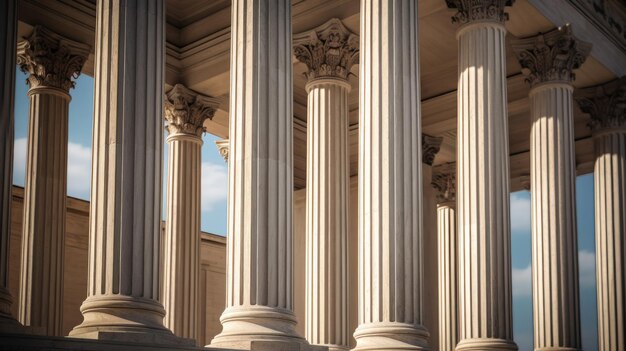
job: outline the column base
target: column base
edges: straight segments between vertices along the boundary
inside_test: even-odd
[[[195,340],[176,337],[172,332],[163,325],[163,320],[165,312],[161,304],[150,299],[127,296],[113,295],[90,296],[84,301],[80,309],[85,320],[69,333],[69,337],[139,343],[195,345]]]
[[[544,347],[542,348],[535,348],[534,351],[580,351],[583,349],[579,348],[563,347]]]
[[[514,351],[519,350],[515,342],[510,340],[501,339],[493,338],[476,338],[474,339],[466,339],[459,342],[456,347],[456,351],[484,351],[488,350],[499,351]]]
[[[4,287],[0,287],[0,333],[11,334],[43,334],[43,328],[38,328],[42,331],[37,330],[37,328],[27,327],[22,325],[11,313],[11,308],[13,301],[13,299],[9,291]]]
[[[216,336],[208,347],[228,348],[233,349],[268,351],[270,350],[291,351],[318,350],[313,347],[295,331],[296,319],[292,312],[288,310],[263,306],[248,306],[244,307],[230,307],[224,311],[220,319],[223,326],[222,332]]]
[[[356,341],[356,346],[353,351],[369,350],[429,350],[428,341],[429,333],[423,326],[405,323],[391,322],[382,322],[361,325],[357,328],[354,334]]]

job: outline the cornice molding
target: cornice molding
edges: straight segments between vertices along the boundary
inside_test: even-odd
[[[508,15],[504,10],[506,6],[512,6],[515,0],[446,0],[447,8],[456,9],[459,11],[452,17],[452,23],[464,25],[474,22],[494,22],[503,23],[508,19]]]
[[[293,49],[295,57],[301,62],[305,63],[309,69],[306,75],[309,81],[318,78],[338,78],[347,80],[349,74],[352,66],[358,62],[359,52],[359,39],[357,35],[349,31],[338,18],[333,18],[322,25],[310,31],[294,35],[293,42]]]
[[[626,76],[599,86],[582,89],[576,92],[574,97],[582,111],[590,115],[590,119],[589,126],[593,132],[611,129],[622,128],[626,128]]]
[[[433,166],[431,184],[436,191],[437,192],[436,197],[438,203],[452,202],[456,202],[456,163],[454,162]]]
[[[165,95],[164,104],[164,116],[167,122],[166,128],[170,134],[180,133],[192,135],[201,136],[205,129],[203,124],[206,119],[212,119],[220,103],[219,99],[203,95],[185,87],[183,84],[177,84]]]
[[[526,81],[532,86],[548,82],[560,82],[571,83],[576,79],[573,70],[579,68],[585,61],[591,50],[591,44],[578,39],[574,36],[570,24],[565,25],[547,33],[528,38],[513,40],[512,47],[522,67],[522,72],[527,76]]]
[[[31,35],[17,44],[17,63],[22,71],[28,75],[27,82],[31,89],[39,87],[52,87],[61,89],[67,92],[76,85],[74,81],[80,74],[83,66],[90,52],[90,46],[63,37],[42,26],[35,26]]]
[[[441,137],[435,137],[424,134],[422,134],[422,162],[431,166],[432,166],[436,155],[439,151],[444,138]]]

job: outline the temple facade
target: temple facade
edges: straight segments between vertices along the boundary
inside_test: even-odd
[[[0,349],[135,350],[208,349],[306,351],[341,350],[518,350],[512,327],[512,289],[510,192],[529,189],[532,207],[532,295],[535,350],[582,350],[575,184],[576,175],[594,173],[598,340],[599,351],[626,350],[626,4],[617,0],[6,0],[0,2],[0,233]],[[93,144],[90,203],[67,197],[68,115],[77,76],[94,76]],[[205,131],[223,139],[216,146],[228,166],[227,238],[200,232],[201,148]],[[29,113],[26,178],[24,189],[13,186],[15,68],[27,74]],[[163,143],[169,147],[167,174],[163,174]],[[164,221],[162,215],[164,180],[167,196]]]

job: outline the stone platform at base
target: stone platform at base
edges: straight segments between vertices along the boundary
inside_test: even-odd
[[[23,351],[58,350],[105,351],[156,351],[177,350],[200,351],[200,350],[225,351],[225,349],[199,347],[182,344],[178,345],[174,344],[134,343],[109,340],[103,340],[83,339],[72,337],[55,337],[21,334],[0,334],[0,350]]]

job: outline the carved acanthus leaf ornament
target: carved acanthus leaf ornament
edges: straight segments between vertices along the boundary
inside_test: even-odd
[[[565,25],[550,32],[533,37],[513,41],[512,46],[522,67],[522,72],[527,75],[527,81],[533,86],[541,83],[550,82],[563,82],[570,83],[575,79],[575,75],[572,70],[579,68],[585,61],[591,50],[591,44],[581,41],[574,37],[570,25]]]
[[[22,71],[28,75],[27,82],[31,89],[39,87],[51,87],[61,89],[67,92],[75,86],[74,80],[80,75],[83,66],[90,52],[90,46],[67,39],[41,26],[35,26],[29,38],[19,42],[17,48],[17,63]]]
[[[437,192],[436,197],[438,203],[455,202],[456,200],[456,163],[452,162],[433,167],[431,184]]]
[[[164,107],[164,112],[167,123],[166,128],[170,134],[182,133],[187,134],[201,136],[205,129],[203,125],[206,119],[212,119],[220,103],[219,99],[202,95],[191,90],[180,84],[176,84],[165,96]]]
[[[447,8],[454,8],[459,11],[452,17],[452,23],[465,24],[473,22],[486,21],[493,21],[503,23],[508,19],[508,15],[504,10],[505,6],[512,6],[515,0],[446,0]]]
[[[439,151],[444,138],[441,137],[435,137],[424,134],[422,134],[422,162],[432,166],[436,155]]]
[[[593,131],[597,131],[611,129],[621,129],[626,128],[626,76],[619,79],[616,79],[598,87],[593,87],[580,90],[575,94],[575,98],[579,105],[582,111],[589,114],[591,118],[589,126]]]
[[[321,26],[310,31],[303,33],[294,36],[293,45],[294,54],[297,59],[307,65],[308,69],[306,75],[309,80],[320,78],[339,78],[347,80],[349,74],[352,66],[358,62],[359,50],[359,40],[358,36],[350,32],[339,19],[332,19]]]

